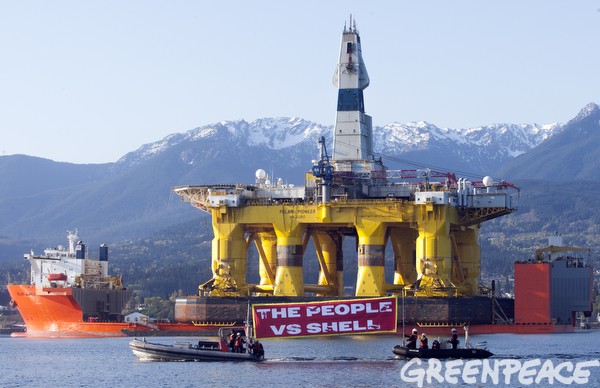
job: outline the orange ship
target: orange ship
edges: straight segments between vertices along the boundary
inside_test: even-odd
[[[38,287],[34,285],[8,285],[8,290],[25,323],[27,330],[24,335],[35,337],[103,337],[126,336],[122,329],[128,328],[128,324],[122,321],[100,321],[94,317],[89,316],[88,321],[84,321],[84,313],[74,295],[85,296],[85,289],[76,289],[69,287]],[[118,293],[112,293],[115,297]],[[122,293],[126,295],[131,293]]]
[[[128,322],[122,312],[132,296],[132,291],[123,287],[120,277],[108,275],[108,248],[104,245],[100,246],[99,259],[87,258],[86,245],[79,240],[76,232],[68,232],[69,247],[65,248],[61,246],[44,250],[44,255],[36,256],[33,252],[24,256],[31,266],[31,285],[8,285],[7,288],[26,325],[26,332],[15,334],[31,337],[112,337],[132,335],[184,335],[208,331],[216,333],[220,324],[195,325],[191,323],[148,323]]]
[[[8,290],[26,325],[28,331],[12,335],[34,337],[98,337],[215,334],[219,327],[242,322],[248,301],[244,298],[221,298],[198,296],[178,299],[175,306],[176,323],[129,322],[122,313],[133,292],[123,287],[120,277],[108,275],[108,248],[101,245],[99,260],[86,258],[86,245],[76,239],[78,234],[69,232],[69,249],[59,247],[45,250],[41,257],[31,253],[24,256],[31,264],[31,285],[7,285]],[[401,311],[406,312],[405,327],[398,327],[398,333],[414,328],[432,335],[447,335],[454,326],[460,333],[467,324],[471,334],[513,333],[518,334],[539,334],[575,331],[577,312],[589,317],[592,310],[592,266],[576,253],[586,252],[589,256],[589,248],[562,247],[562,240],[553,245],[537,250],[535,259],[515,263],[515,299],[480,297],[433,298],[405,297],[405,306],[399,306],[399,318],[402,323]],[[253,297],[253,303],[265,299],[281,302],[299,300],[293,297]]]

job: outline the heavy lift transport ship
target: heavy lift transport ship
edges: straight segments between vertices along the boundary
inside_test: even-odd
[[[372,152],[372,120],[365,112],[363,92],[370,82],[362,56],[360,36],[352,20],[344,27],[338,64],[334,76],[334,83],[338,89],[338,102],[332,154],[328,154],[324,139],[320,140],[321,154],[305,177],[305,186],[272,184],[264,170],[256,171],[256,183],[252,185],[231,184],[175,187],[174,191],[185,201],[211,215],[214,234],[212,245],[212,279],[199,286],[199,296],[177,299],[175,315],[178,321],[221,321],[244,316],[247,297],[280,300],[315,298],[337,298],[343,296],[343,238],[357,238],[357,266],[356,297],[375,296],[406,292],[407,304],[425,303],[428,319],[440,323],[458,322],[491,323],[492,318],[490,298],[477,296],[480,268],[479,227],[484,222],[513,212],[512,197],[518,188],[506,182],[495,182],[488,176],[478,183],[456,178],[455,174],[429,170],[389,170]],[[317,284],[306,284],[303,277],[303,256],[311,238],[321,270]],[[247,284],[247,254],[250,244],[254,244],[259,254],[259,284]],[[394,252],[394,281],[390,284],[385,282],[384,266],[385,248],[390,242]]]
[[[31,279],[29,284],[8,284],[7,289],[11,296],[13,305],[17,307],[26,325],[26,332],[15,332],[11,335],[33,337],[116,337],[130,335],[152,336],[157,335],[189,335],[202,331],[216,331],[221,324],[217,323],[208,323],[199,327],[191,323],[145,322],[126,322],[123,312],[133,293],[123,285],[120,276],[109,275],[108,247],[104,244],[99,247],[99,257],[95,259],[88,257],[86,244],[79,240],[77,232],[69,231],[67,235],[69,243],[68,247],[61,246],[45,249],[43,254],[37,255],[32,252],[23,256],[30,263]]]
[[[518,191],[515,186],[486,177],[480,182],[473,182],[450,173],[428,170],[390,170],[372,154],[372,118],[365,113],[363,91],[370,83],[362,56],[360,37],[351,19],[343,31],[339,60],[333,79],[339,93],[331,156],[327,151],[324,138],[320,140],[321,154],[305,177],[305,186],[273,184],[264,170],[257,170],[255,185],[232,184],[176,187],[174,191],[194,206],[211,215],[214,233],[211,262],[213,277],[199,287],[199,295],[177,299],[175,307],[176,323],[134,326],[123,322],[122,309],[132,294],[113,277],[109,277],[106,246],[100,249],[100,260],[89,260],[75,252],[72,240],[69,251],[49,250],[42,256],[26,255],[32,266],[32,282],[28,285],[9,285],[8,289],[27,325],[27,336],[105,336],[169,334],[216,330],[215,322],[242,323],[246,317],[248,297],[253,303],[296,302],[345,298],[343,279],[343,239],[351,238],[357,241],[357,262],[356,297],[402,294],[404,323],[425,327],[429,334],[450,332],[448,326],[470,325],[470,332],[549,332],[573,328],[574,312],[591,313],[591,267],[569,258],[515,264],[515,299],[497,299],[479,295],[480,253],[478,242],[479,228],[483,222],[514,212],[511,196]],[[306,284],[303,277],[304,254],[311,239],[321,271],[316,284]],[[247,284],[247,251],[253,243],[259,254],[259,284]],[[386,246],[391,246],[394,257],[394,276],[391,284],[385,282],[384,261]]]

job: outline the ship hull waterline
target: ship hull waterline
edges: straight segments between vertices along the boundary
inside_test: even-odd
[[[222,324],[197,326],[190,323],[156,323],[151,325],[129,322],[84,322],[82,312],[70,288],[55,288],[46,294],[37,292],[34,285],[8,285],[7,288],[25,323],[27,331],[11,334],[16,337],[55,338],[87,338],[122,337],[138,335],[151,336],[170,336],[204,334],[214,335]]]
[[[27,328],[26,332],[13,333],[13,336],[40,337],[46,338],[51,337],[74,338],[103,337],[148,336],[168,336],[204,334],[214,335],[222,325],[217,324],[195,325],[190,322],[164,323],[155,323],[152,327],[138,323],[118,322],[84,322],[81,310],[72,296],[69,289],[55,289],[52,295],[36,295],[35,287],[30,285],[7,285],[8,290],[16,304],[25,322]],[[544,334],[573,332],[577,329],[571,325],[548,324],[542,323],[533,323],[529,324],[469,324],[470,333],[475,334]],[[455,327],[462,332],[462,322],[450,322],[434,325],[406,322],[406,327],[402,327],[402,320],[399,316],[399,325],[397,333],[402,335],[404,330],[410,330],[414,327],[433,335],[448,335],[450,328]],[[225,321],[239,320],[233,316],[229,316]],[[221,321],[217,319],[212,321]]]
[[[460,334],[464,332],[463,326],[468,325],[470,334],[538,334],[567,333],[576,331],[576,327],[570,324],[562,324],[533,322],[527,323],[492,323],[494,301],[488,297],[427,298],[423,297],[416,298],[406,297],[406,306],[402,307],[402,299],[398,297],[398,323],[397,334],[401,335],[415,328],[420,332],[444,336],[449,336],[451,328],[456,328]],[[190,296],[177,299],[175,307],[175,319],[179,322],[193,321],[197,320],[214,321],[229,320],[242,322],[245,318],[245,310],[248,303],[254,304],[267,303],[284,303],[336,300],[340,298],[306,297],[230,297]],[[497,300],[500,304],[504,304],[504,311],[510,311],[509,305],[512,300]],[[507,321],[514,320],[514,316],[510,313]]]

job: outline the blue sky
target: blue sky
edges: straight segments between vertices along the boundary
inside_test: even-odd
[[[5,1],[0,1],[0,155],[24,154],[73,163],[110,163],[143,144],[156,141],[168,135],[224,120],[244,119],[248,121],[265,117],[299,117],[325,125],[334,124],[337,93],[331,81],[338,55],[341,33],[349,14],[353,14],[362,38],[363,55],[372,84],[365,91],[366,110],[373,118],[374,125],[424,120],[441,127],[465,128],[496,123],[548,123],[569,121],[588,102],[600,103],[600,0],[562,1],[312,1],[114,1]]]

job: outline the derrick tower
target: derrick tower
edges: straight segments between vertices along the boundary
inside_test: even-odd
[[[332,157],[328,155],[324,137],[320,139],[321,157],[307,174],[304,186],[271,185],[264,170],[257,170],[255,185],[212,185],[175,187],[174,191],[184,200],[211,215],[214,238],[212,242],[212,278],[199,286],[200,294],[215,296],[245,296],[252,295],[303,296],[309,293],[322,296],[342,296],[344,263],[342,244],[345,238],[356,238],[356,255],[345,260],[357,260],[356,296],[380,296],[404,290],[409,294],[428,296],[468,296],[477,294],[480,270],[479,229],[482,222],[512,213],[512,185],[486,177],[480,182],[457,179],[455,174],[429,170],[389,170],[373,156],[371,118],[365,112],[363,91],[370,83],[362,55],[360,36],[351,18],[349,25],[344,27],[338,64],[334,76],[334,84],[338,89],[337,117],[334,132]],[[303,277],[304,254],[311,239],[314,245],[320,269],[317,283],[308,284]],[[259,257],[259,284],[247,284],[247,254],[250,244],[255,244]],[[385,281],[385,251],[389,246],[393,252],[393,283]]]
[[[363,90],[369,86],[369,79],[363,59],[360,38],[355,26],[350,18],[350,29],[344,27],[338,63],[336,67],[333,79],[333,83],[338,89],[337,113],[334,134],[333,152],[332,159],[336,161],[357,161],[370,159],[372,152],[372,124],[371,117],[365,114]]]

